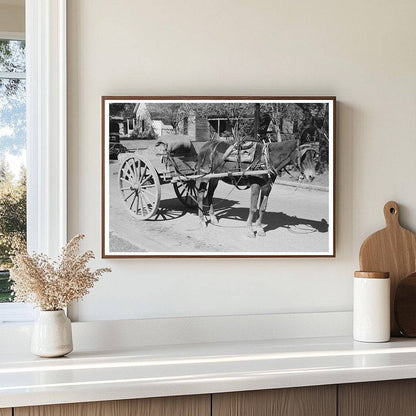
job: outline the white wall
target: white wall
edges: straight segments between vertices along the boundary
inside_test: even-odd
[[[358,264],[358,251],[364,236],[385,225],[382,210],[385,201],[393,199],[401,204],[403,224],[416,230],[415,154],[416,150],[416,24],[416,5],[415,1],[353,0],[346,2],[330,0],[262,0],[197,0],[145,1],[123,0],[68,0],[69,154],[69,235],[81,232],[87,235],[85,246],[100,254],[100,95],[336,95],[338,99],[337,128],[337,257],[333,259],[171,259],[99,260],[95,264],[112,266],[113,273],[104,277],[72,315],[80,320],[319,311],[342,311],[351,309],[352,293],[351,277]]]
[[[23,5],[3,4],[0,3],[0,32],[25,32],[25,11]]]

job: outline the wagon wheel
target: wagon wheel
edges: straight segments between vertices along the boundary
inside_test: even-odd
[[[119,175],[119,184],[122,197],[126,207],[133,216],[140,220],[145,220],[151,218],[158,210],[161,194],[161,187],[159,177],[157,172],[148,159],[135,155],[125,159],[120,166]]]
[[[189,208],[196,208],[198,204],[198,193],[196,185],[196,181],[194,179],[190,179],[185,181],[178,181],[173,183],[174,190],[180,202],[185,206]]]

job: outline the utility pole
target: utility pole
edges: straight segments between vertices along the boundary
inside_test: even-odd
[[[254,140],[258,140],[259,128],[260,108],[260,103],[255,103],[254,114]]]

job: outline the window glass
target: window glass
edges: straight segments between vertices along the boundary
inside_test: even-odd
[[[26,73],[25,41],[19,40],[5,40],[0,39],[0,72]]]
[[[0,40],[0,302],[7,302],[12,300],[8,270],[11,266],[10,256],[15,248],[26,242],[26,111],[25,50],[25,41]]]

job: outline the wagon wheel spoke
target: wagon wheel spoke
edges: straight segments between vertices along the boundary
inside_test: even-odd
[[[191,180],[183,181],[178,181],[173,184],[175,192],[180,202],[185,206],[189,208],[195,208],[197,205],[197,196],[196,185],[195,180]]]
[[[139,183],[142,184],[149,178],[152,176],[149,172],[148,174],[148,167],[145,165],[139,179]]]
[[[131,181],[134,181],[135,179],[135,175],[133,165],[129,163],[127,163],[123,168],[124,175],[128,177]]]
[[[141,194],[139,192],[139,198],[141,211],[144,216],[145,212],[143,201],[143,198]]]
[[[192,189],[188,189],[187,191],[187,195],[186,196],[187,200],[192,201],[194,200],[193,195],[193,191]]]
[[[148,206],[153,207],[155,203],[156,196],[155,194],[150,192],[146,190],[142,190],[142,195]]]
[[[180,195],[183,196],[183,195],[187,190],[189,194],[189,190],[181,184],[178,188],[179,190]]]
[[[197,205],[197,194],[195,186],[194,188],[190,189],[187,195],[187,197],[189,200],[190,201],[189,204],[193,205]]]
[[[144,202],[144,206],[148,206],[149,203],[147,199],[146,198],[145,194],[142,192],[140,192],[140,196],[142,201]]]
[[[136,214],[139,214],[140,211],[141,215],[144,215],[145,213],[143,207],[143,205],[140,194],[138,194],[137,204],[136,209]]]
[[[131,185],[133,185],[133,181],[132,183],[131,181],[126,179],[127,178],[121,177],[120,176],[120,180],[122,180],[130,184]]]
[[[134,184],[134,179],[123,170],[122,175],[120,179],[121,179],[130,184]]]
[[[190,191],[191,193],[190,189],[185,189],[186,193],[186,195],[185,200],[189,203],[191,199],[190,198]]]
[[[143,168],[142,167],[142,163],[140,162],[136,162],[137,164],[135,165],[136,171],[136,179],[139,184],[140,184],[142,176],[143,176],[143,171],[142,173]]]
[[[140,183],[142,186],[151,179],[153,178],[151,177],[153,176],[149,175],[145,177],[144,176]]]
[[[138,175],[135,161],[133,161],[133,163],[131,165],[131,170],[133,178],[132,178],[134,182],[135,183],[136,183],[138,179]]]
[[[135,167],[135,161],[131,159],[127,159],[127,160],[125,163],[124,171],[131,181],[134,183],[136,182],[137,178]]]
[[[133,190],[124,200],[126,202],[134,193],[135,195],[135,190]]]
[[[142,196],[144,203],[145,201],[146,207],[149,207],[149,204],[151,208],[153,205],[153,204],[150,200],[149,201],[145,195],[144,191],[141,196]]]
[[[155,194],[150,192],[150,191],[143,189],[141,190],[144,196],[146,194],[152,198],[155,198]]]
[[[133,199],[130,205],[130,208],[131,210],[137,197],[137,194],[136,191]]]
[[[139,213],[139,196],[137,193],[134,202],[135,200],[135,208],[132,209],[134,210],[137,216]],[[137,196],[137,200],[136,198]]]
[[[135,180],[135,176],[134,169],[129,168],[129,169],[126,170],[126,175],[130,180],[134,182]]]

